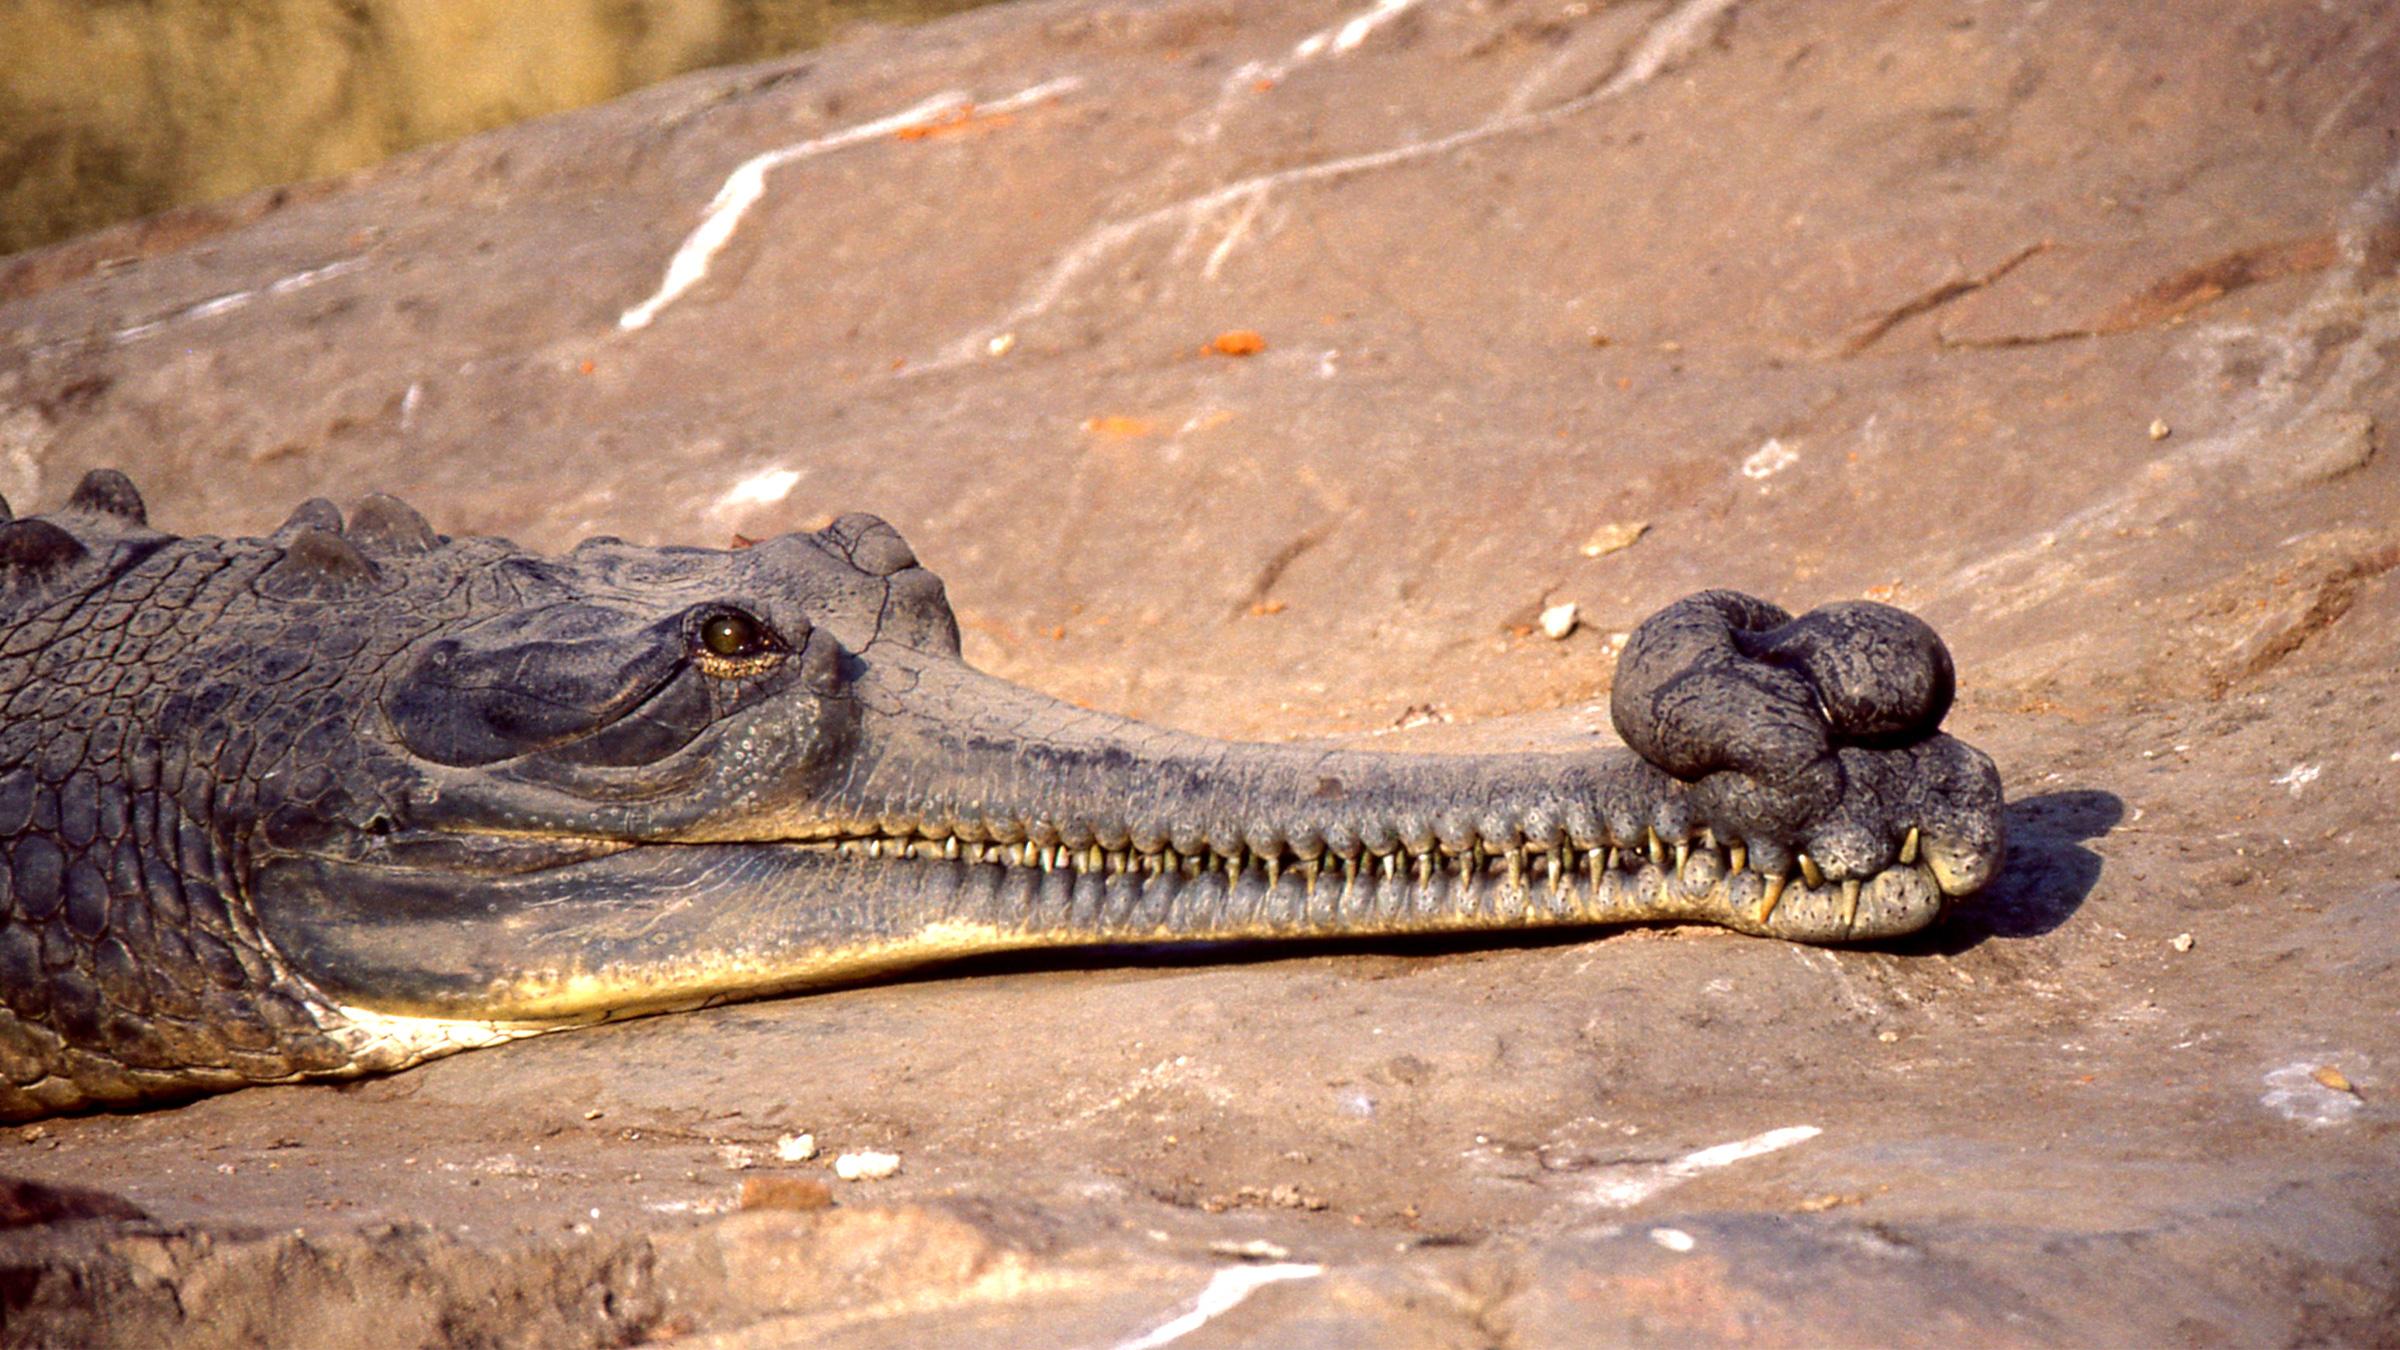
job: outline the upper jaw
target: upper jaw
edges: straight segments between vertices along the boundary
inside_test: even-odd
[[[543,774],[448,785],[430,797],[439,829],[535,829],[628,842],[884,843],[895,857],[924,845],[1028,845],[1072,858],[1170,855],[1287,866],[1425,854],[1507,856],[1701,845],[1704,836],[1759,871],[1859,880],[1925,859],[1952,897],[1980,888],[2000,863],[2002,801],[1997,774],[1987,756],[1938,731],[1897,747],[1840,746],[1800,771],[1772,777],[1726,769],[1686,781],[1613,746],[1566,753],[1416,755],[1209,740],[1075,707],[938,655],[884,648],[862,682],[839,753],[781,724],[767,706],[708,734],[663,767],[676,792],[637,791],[640,776],[608,770],[602,793]]]

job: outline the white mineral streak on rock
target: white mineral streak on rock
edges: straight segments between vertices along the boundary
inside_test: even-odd
[[[1704,43],[1739,0],[1688,0],[1652,24],[1621,70],[1603,86],[1575,98],[1530,111],[1503,111],[1456,132],[1247,177],[1139,214],[1099,223],[1036,279],[1019,303],[993,324],[951,343],[937,355],[905,365],[905,376],[912,377],[974,360],[994,333],[1015,330],[1055,306],[1074,282],[1125,244],[1157,228],[1180,225],[1187,243],[1197,228],[1233,205],[1249,206],[1256,197],[1281,186],[1347,177],[1432,157],[1497,137],[1549,127],[1641,86]],[[1228,76],[1210,124],[1197,139],[1214,140],[1226,101],[1243,88],[1274,81],[1293,68],[1290,60],[1274,63],[1246,62]],[[1325,41],[1330,52],[1344,28],[1335,28]],[[1400,12],[1395,8],[1375,21],[1379,25]],[[1370,18],[1386,9],[1380,4],[1359,19]],[[1222,267],[1223,259],[1212,250],[1211,265]],[[1360,42],[1374,28],[1360,30]]]
[[[1367,10],[1336,25],[1321,29],[1297,41],[1287,56],[1277,61],[1244,61],[1226,76],[1199,140],[1205,143],[1217,140],[1231,104],[1245,94],[1278,83],[1295,68],[1326,54],[1345,55],[1362,45],[1373,32],[1415,5],[1421,0],[1378,0]]]
[[[1292,54],[1297,60],[1307,60],[1328,52],[1335,55],[1345,54],[1359,47],[1375,30],[1415,6],[1421,0],[1377,0],[1370,8],[1334,28],[1315,33],[1297,43]]]
[[[1317,1277],[1323,1273],[1322,1265],[1283,1263],[1279,1264],[1231,1266],[1218,1271],[1188,1308],[1143,1335],[1119,1343],[1113,1350],[1154,1350],[1187,1336],[1246,1300],[1256,1289],[1273,1283]]]
[[[1717,25],[1741,0],[1689,0],[1654,23],[1635,47],[1622,68],[1598,92],[1598,98],[1612,97],[1647,83],[1667,67],[1707,41]]]
[[[1005,112],[1072,89],[1081,82],[1072,77],[1047,81],[992,102],[979,104],[963,91],[944,91],[896,113],[755,156],[734,169],[712,199],[699,226],[687,236],[671,259],[659,289],[653,296],[621,314],[617,326],[624,332],[648,326],[664,308],[704,278],[716,254],[729,242],[746,212],[762,196],[767,173],[783,165],[889,135],[971,107],[984,112]]]
[[[1265,200],[1266,194],[1263,189],[1251,196],[1228,226],[1219,242],[1212,249],[1202,269],[1203,276],[1210,281],[1217,279],[1225,261],[1233,249],[1247,233]]]
[[[244,308],[264,296],[289,294],[356,270],[365,264],[364,257],[350,257],[288,275],[258,288],[227,293],[191,305],[160,318],[116,330],[110,335],[113,341],[122,344],[148,337],[176,323],[213,317]]]
[[[752,504],[770,505],[785,500],[802,476],[798,471],[782,468],[773,468],[756,473],[734,485],[720,500],[720,508],[728,508]]]
[[[1804,1125],[1777,1129],[1750,1138],[1702,1149],[1670,1162],[1618,1168],[1595,1181],[1585,1199],[1604,1208],[1629,1208],[1709,1171],[1807,1142],[1822,1133],[1820,1127]]]

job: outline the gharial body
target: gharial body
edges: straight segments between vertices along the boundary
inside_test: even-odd
[[[606,1018],[781,993],[931,959],[1012,948],[1692,920],[1810,942],[1908,933],[1992,877],[2002,855],[2001,792],[1989,759],[1936,730],[1953,692],[1949,654],[1921,621],[1879,604],[1835,604],[1800,618],[1731,591],[1689,596],[1643,623],[1620,660],[1611,707],[1626,745],[1552,754],[1411,755],[1213,741],[1078,709],[965,666],[943,588],[888,525],[864,515],[728,551],[589,541],[554,559],[490,538],[443,539],[396,499],[370,496],[350,516],[312,500],[267,539],[178,538],[151,529],[130,481],[100,470],[58,511],[0,526],[0,1120],[160,1101],[236,1087],[398,1069],[437,1054]]]

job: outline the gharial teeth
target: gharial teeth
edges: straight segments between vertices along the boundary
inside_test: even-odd
[[[1908,831],[1899,851],[1898,860],[1903,865],[1913,865],[1918,857],[1920,842],[1920,829],[1913,826]]]
[[[1754,923],[1764,926],[1778,904],[1789,881],[1788,874],[1778,874],[1768,880],[1763,897],[1754,918]]]
[[[1748,845],[1705,826],[1683,841],[1671,843],[1652,826],[1629,846],[1600,843],[1579,849],[1567,838],[1525,840],[1505,849],[1477,837],[1457,850],[1329,852],[1315,859],[1237,848],[1230,853],[1108,848],[1095,841],[1086,845],[976,842],[953,832],[925,829],[898,837],[866,835],[824,841],[835,852],[864,859],[937,859],[1071,872],[1080,875],[1139,878],[1164,875],[1197,879],[1221,867],[1229,890],[1241,886],[1244,874],[1255,867],[1266,890],[1273,891],[1290,871],[1309,895],[1332,883],[1338,866],[1343,895],[1348,896],[1362,875],[1391,882],[1411,874],[1419,887],[1431,887],[1437,874],[1450,874],[1462,896],[1472,896],[1487,876],[1507,894],[1521,894],[1546,881],[1549,894],[1588,893],[1596,903],[1605,893],[1610,870],[1652,864],[1681,877],[1700,853],[1722,863],[1726,879],[1751,868]],[[1750,921],[1767,926],[1795,881],[1813,892],[1830,884],[1823,864],[1810,853],[1798,852],[1781,875],[1760,874],[1765,886]],[[1856,927],[1863,904],[1864,880],[1840,880],[1839,924],[1844,932]],[[1895,851],[1899,866],[1919,866],[1925,855],[1922,828],[1909,827]]]

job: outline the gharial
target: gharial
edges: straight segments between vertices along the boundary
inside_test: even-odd
[[[1993,876],[2002,856],[2002,792],[1989,759],[1937,730],[1954,691],[1950,655],[1922,621],[1886,605],[1835,603],[1800,617],[1731,591],[1691,595],[1643,622],[1621,656],[1611,699],[1624,749],[1443,756],[1220,742],[1074,707],[970,669],[942,586],[889,525],[864,515],[727,551],[591,540],[554,559],[490,538],[443,538],[397,499],[369,496],[349,515],[311,500],[267,539],[178,538],[155,530],[125,476],[96,470],[55,513],[0,524],[0,1119],[149,1103],[253,1084],[358,1075],[553,1028],[800,989],[933,959],[1012,948],[1692,920],[1803,942],[1866,939],[1914,931]]]

